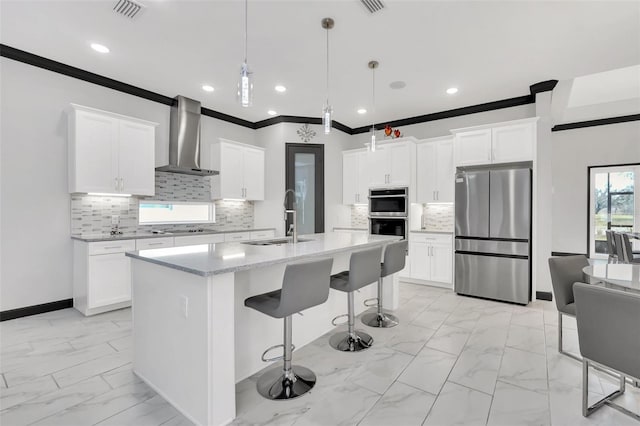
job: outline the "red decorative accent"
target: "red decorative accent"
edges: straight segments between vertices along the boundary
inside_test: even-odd
[[[390,125],[386,124],[384,128],[384,132],[386,137],[396,138],[400,138],[402,135],[401,131],[398,129],[393,129]]]

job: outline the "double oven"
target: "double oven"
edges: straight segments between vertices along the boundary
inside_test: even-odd
[[[385,235],[392,235],[401,236],[406,239],[408,235],[408,215],[409,209],[408,188],[403,187],[397,188],[373,188],[369,190],[369,230],[370,234]]]

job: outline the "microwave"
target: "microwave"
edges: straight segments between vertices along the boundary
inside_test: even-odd
[[[392,188],[370,189],[369,194],[369,217],[407,217],[408,215],[409,204],[408,199],[408,188],[404,187],[400,188]]]

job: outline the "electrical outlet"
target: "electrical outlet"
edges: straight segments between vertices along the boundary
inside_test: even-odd
[[[185,319],[188,318],[188,304],[189,300],[188,297],[184,296],[180,296],[180,310],[181,314]]]
[[[119,225],[120,223],[120,216],[118,215],[112,215],[111,218],[111,224],[114,225]]]

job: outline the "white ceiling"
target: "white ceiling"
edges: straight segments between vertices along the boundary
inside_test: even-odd
[[[144,1],[146,9],[133,21],[111,12],[116,0],[55,1],[1,0],[0,38],[2,43],[169,96],[182,95],[200,100],[203,106],[255,122],[269,117],[266,110],[273,109],[279,114],[319,117],[325,97],[325,31],[320,24],[322,17],[333,17],[336,23],[331,33],[331,102],[335,112],[334,119],[354,128],[372,123],[371,72],[367,67],[368,60],[378,59],[375,122],[383,122],[528,94],[530,84],[549,79],[565,79],[640,64],[640,3],[636,1],[613,2],[547,1],[532,2],[512,1],[418,1],[386,0],[386,9],[371,16],[357,0],[325,1],[290,0],[286,1],[249,0],[249,65],[255,73],[254,107],[241,109],[235,98],[238,72],[243,58],[244,2],[239,0],[197,1]],[[104,56],[89,49],[89,42],[103,43],[112,51]],[[400,90],[389,89],[390,81],[405,80],[408,86]],[[273,86],[281,83],[289,89],[283,94],[275,93]],[[215,86],[214,93],[205,93],[200,87],[205,83]],[[459,88],[458,95],[446,95],[445,90],[453,85]],[[355,113],[362,106],[370,111],[365,116]]]

